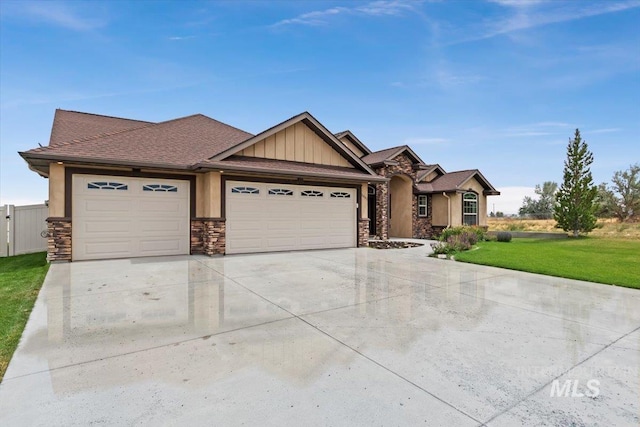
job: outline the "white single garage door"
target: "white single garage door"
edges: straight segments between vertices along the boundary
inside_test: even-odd
[[[88,175],[73,175],[72,222],[72,260],[81,260],[189,254],[190,227],[189,222],[189,182],[184,180]]]
[[[356,190],[352,188],[258,183],[252,182],[226,181],[226,250],[227,254],[311,249],[356,247]]]

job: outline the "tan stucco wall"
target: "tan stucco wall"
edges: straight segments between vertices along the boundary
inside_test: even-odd
[[[412,182],[399,177],[393,177],[390,182],[389,186],[391,199],[391,215],[389,219],[389,233],[390,237],[412,237]]]
[[[484,187],[473,178],[461,186],[466,190],[470,189],[476,192],[478,196],[478,224],[483,226],[487,224],[487,200],[483,193]],[[433,214],[433,225],[442,226],[447,225],[447,219],[446,215],[447,205],[447,199],[441,195],[434,195],[432,204]],[[462,225],[462,207],[463,193],[447,193],[451,199],[451,226],[458,226]]]
[[[199,174],[196,178],[196,217],[213,218],[220,218],[222,210],[221,207],[221,172],[207,172],[209,173]]]
[[[357,148],[355,144],[352,143],[347,136],[344,137],[339,140],[344,144],[359,158],[363,156],[364,152]]]
[[[51,163],[49,167],[49,217],[65,217],[65,168],[63,164]]]
[[[448,226],[448,199],[441,194],[433,194],[432,197],[432,224],[435,226]]]
[[[458,226],[462,225],[462,195],[459,193],[451,193],[449,195],[451,199],[451,226]]]
[[[346,167],[353,167],[346,159],[323,140],[314,132],[302,123],[299,122],[249,147],[248,147],[236,154],[243,156],[254,157],[301,162]]]
[[[361,196],[359,204],[360,210],[360,219],[364,219],[368,218],[368,183],[367,185],[366,183],[361,185]]]
[[[487,201],[486,196],[483,195],[484,187],[473,178],[466,183],[465,182],[464,189],[472,188],[478,195],[478,225],[487,225]]]

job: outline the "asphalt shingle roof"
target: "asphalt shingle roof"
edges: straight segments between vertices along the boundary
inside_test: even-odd
[[[152,122],[143,121],[121,118],[57,109],[55,115],[50,138],[49,145],[56,145],[62,143],[68,143],[76,140],[119,132],[136,128],[152,125]]]
[[[426,183],[417,183],[416,188],[422,192],[431,192],[435,193],[444,192],[450,192],[459,190],[463,190],[460,186],[466,182],[472,177],[480,172],[476,169],[474,170],[465,170],[452,172],[444,174],[430,182]],[[492,187],[488,189],[493,189]]]
[[[87,124],[86,133],[81,137],[80,129],[85,124],[76,120],[78,115],[56,114],[53,127],[59,129],[52,144],[27,151],[25,155],[34,154],[50,156],[54,158],[66,158],[101,161],[107,161],[187,167],[211,157],[253,136],[253,135],[200,114],[158,123],[151,123],[109,118],[98,116],[97,124]],[[72,140],[62,140],[72,136],[76,138]],[[90,134],[96,131],[100,133]]]
[[[378,151],[372,153],[362,157],[361,160],[362,160],[369,165],[377,164],[382,162],[386,160],[390,160],[390,157],[394,155],[394,154],[402,149],[407,146],[397,146],[399,147],[394,147]]]

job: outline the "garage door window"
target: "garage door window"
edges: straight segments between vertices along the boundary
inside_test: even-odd
[[[269,195],[284,196],[293,196],[293,191],[288,189],[274,188],[276,189],[269,189],[268,193]]]
[[[323,192],[314,190],[305,190],[301,192],[301,196],[306,197],[323,197]]]
[[[345,192],[332,192],[330,196],[330,197],[335,198],[350,198],[351,196],[349,193]]]
[[[163,184],[145,184],[147,185],[143,185],[143,191],[160,192],[177,192],[178,190],[176,186]]]
[[[105,182],[101,181],[99,182],[89,182],[86,187],[89,189],[112,190],[128,190],[128,185],[116,182]]]
[[[239,187],[233,187],[231,190],[232,193],[237,194],[259,194],[259,189],[254,187],[249,187],[241,186]]]

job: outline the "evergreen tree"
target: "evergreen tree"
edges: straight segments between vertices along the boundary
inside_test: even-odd
[[[574,139],[569,141],[567,148],[567,158],[564,163],[563,182],[556,195],[556,206],[554,212],[554,218],[558,223],[557,227],[561,228],[565,231],[571,231],[576,238],[580,232],[587,233],[594,229],[597,221],[595,215],[596,206],[594,202],[598,191],[593,182],[590,166],[593,162],[593,155],[588,149],[586,142],[582,140],[579,129],[576,129]]]

